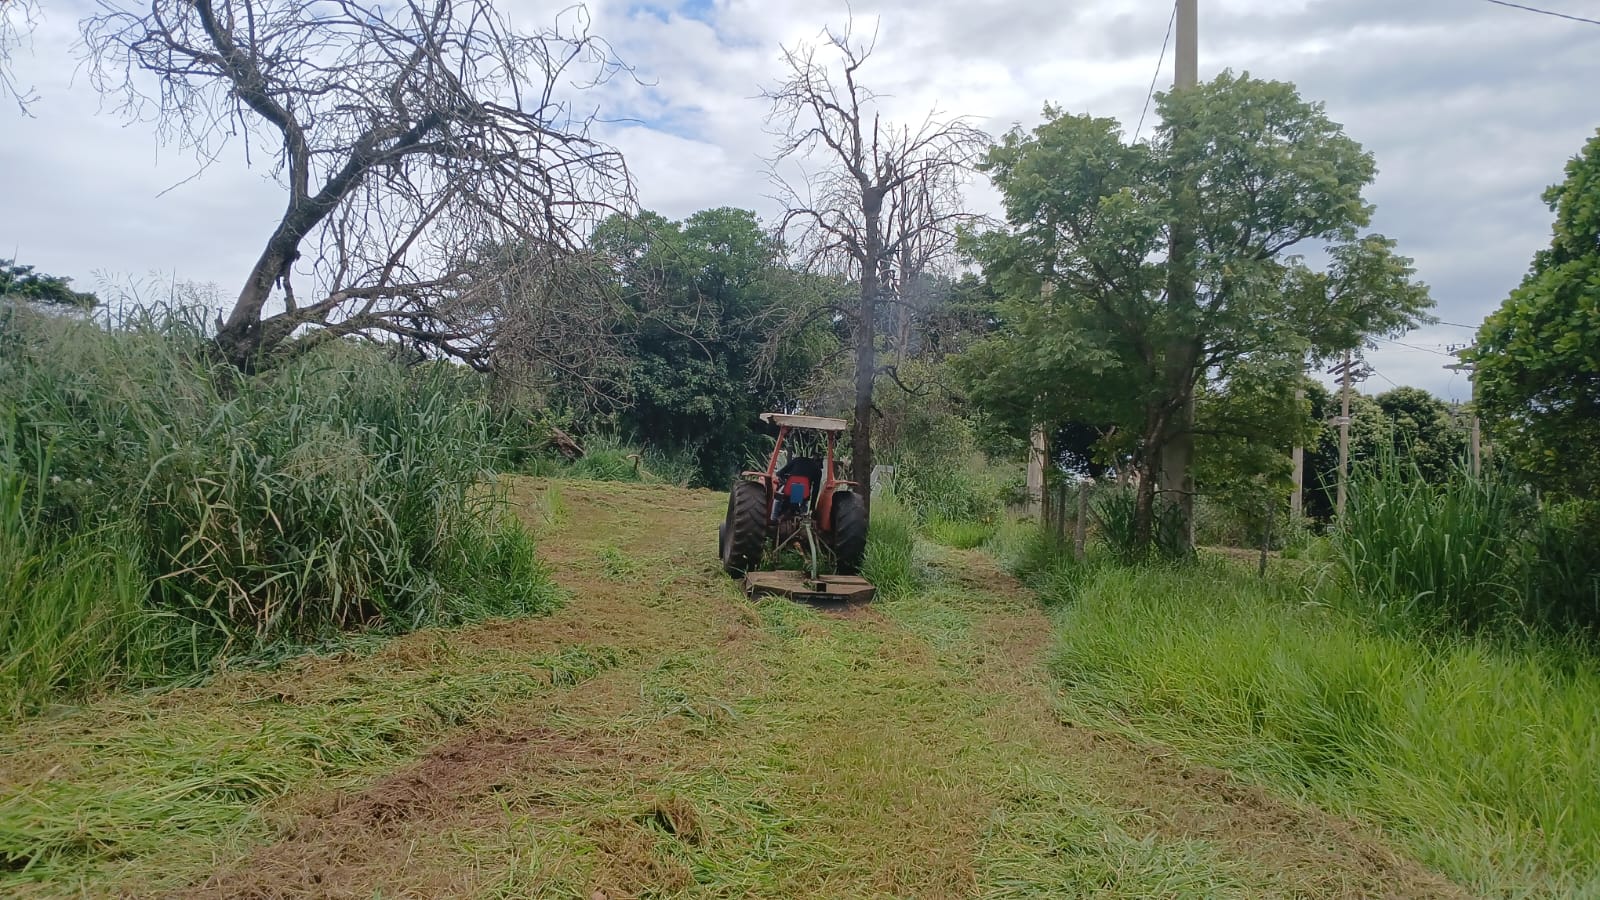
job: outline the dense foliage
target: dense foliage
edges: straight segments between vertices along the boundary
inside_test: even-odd
[[[352,627],[392,630],[548,609],[555,598],[525,533],[495,510],[494,498],[478,486],[495,458],[480,384],[460,367],[430,363],[409,370],[373,348],[331,344],[268,376],[248,378],[213,360],[206,335],[176,319],[151,320],[114,330],[11,308],[0,317],[0,570],[0,715],[27,711],[55,695],[206,670],[221,653],[247,653],[284,640],[303,641]]]
[[[33,266],[19,264],[14,260],[0,258],[0,297],[30,302],[83,309],[94,307],[99,301],[93,293],[77,291],[70,286],[71,278],[36,272]]]
[[[1541,487],[1571,497],[1600,500],[1600,136],[1598,132],[1567,165],[1565,181],[1548,189],[1543,197],[1555,213],[1551,247],[1538,252],[1524,281],[1481,327],[1473,354],[1479,409],[1492,428],[1497,450]]]
[[[695,459],[697,483],[722,488],[758,445],[759,412],[794,408],[822,354],[836,338],[819,325],[780,335],[771,330],[789,306],[800,305],[798,293],[823,289],[821,284],[780,264],[776,245],[750,211],[721,208],[701,211],[678,223],[653,213],[609,219],[595,232],[592,249],[612,264],[624,311],[613,326],[627,361],[610,389],[622,402],[614,420],[622,431],[665,451],[685,453]]]
[[[1139,533],[1149,540],[1157,486],[1169,498],[1186,497],[1193,476],[1191,447],[1205,435],[1232,440],[1234,451],[1289,444],[1291,390],[1301,359],[1355,347],[1367,336],[1403,330],[1421,319],[1431,300],[1391,241],[1378,235],[1358,235],[1372,211],[1361,195],[1374,172],[1372,158],[1315,104],[1302,100],[1291,85],[1224,74],[1208,84],[1163,96],[1160,103],[1163,124],[1150,144],[1126,144],[1119,122],[1046,108],[1047,122],[1029,132],[1016,128],[991,150],[984,167],[1004,197],[1008,228],[976,236],[969,248],[1005,296],[1001,329],[970,353],[965,369],[977,402],[1020,414],[1013,427],[1076,421],[1100,429],[1102,454],[1126,458],[1139,475]],[[1170,272],[1165,259],[1176,220],[1193,222],[1193,273]],[[1315,271],[1290,251],[1313,240],[1327,244],[1328,266]],[[1192,400],[1201,411],[1198,429],[1187,411]]]

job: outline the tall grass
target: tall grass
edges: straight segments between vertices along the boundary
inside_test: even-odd
[[[1152,555],[1160,559],[1177,560],[1190,556],[1181,510],[1175,505],[1157,498],[1153,506],[1150,543],[1139,541],[1136,517],[1137,501],[1135,491],[1130,488],[1107,485],[1100,487],[1091,500],[1091,513],[1098,537],[1109,550],[1125,563],[1141,561]]]
[[[863,565],[863,575],[875,585],[880,593],[890,597],[904,595],[914,589],[916,583],[915,560],[916,525],[914,517],[891,491],[878,491],[872,498],[868,539]]]
[[[1225,766],[1339,812],[1377,823],[1423,860],[1479,892],[1512,896],[1593,896],[1600,888],[1600,693],[1600,675],[1590,657],[1546,644],[1508,646],[1483,639],[1425,641],[1402,634],[1377,632],[1333,607],[1305,603],[1301,585],[1258,579],[1220,563],[1181,570],[1065,564],[1039,585],[1057,606],[1059,649],[1052,662],[1072,718],[1167,743],[1198,759]]]
[[[1600,508],[1579,502],[1543,504],[1496,470],[1475,477],[1460,468],[1442,483],[1428,484],[1406,465],[1390,461],[1358,474],[1352,479],[1349,506],[1333,541],[1349,588],[1346,599],[1378,622],[1448,634],[1460,631],[1535,631],[1562,637],[1579,633],[1591,639],[1600,637]]]
[[[92,689],[106,682],[204,669],[215,657],[356,627],[396,630],[549,606],[548,579],[540,579],[527,538],[493,512],[494,498],[475,488],[493,462],[487,406],[458,368],[437,363],[405,368],[375,348],[330,344],[261,377],[246,377],[212,360],[203,331],[169,315],[113,330],[82,322],[14,317],[0,323],[7,349],[0,370],[0,499],[5,502],[4,550],[30,574],[12,577],[7,600],[17,611],[3,664],[10,680],[6,706],[26,709],[55,692]],[[82,646],[102,647],[101,657],[73,668],[40,661],[66,658]],[[486,589],[519,578],[528,589]]]
[[[584,455],[569,464],[558,466],[553,470],[569,477],[589,480],[633,482],[650,481],[687,486],[697,477],[697,467],[693,455],[682,451],[674,451],[628,442],[612,433],[598,432],[585,437],[583,441]]]
[[[1337,552],[1355,600],[1384,623],[1414,625],[1441,631],[1456,628],[1475,630],[1516,622],[1522,605],[1516,568],[1527,499],[1502,478],[1492,473],[1477,478],[1461,470],[1441,484],[1430,484],[1394,460],[1360,471],[1351,479],[1348,507],[1336,533]]]

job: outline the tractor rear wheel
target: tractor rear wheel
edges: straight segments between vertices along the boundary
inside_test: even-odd
[[[720,546],[722,563],[725,570],[732,577],[742,577],[748,569],[755,567],[761,562],[767,533],[767,492],[764,485],[750,481],[739,481],[731,490],[726,518],[720,530]]]
[[[858,575],[864,560],[869,525],[867,509],[858,494],[842,492],[832,495],[832,532],[830,542],[834,554],[836,567],[839,574]]]

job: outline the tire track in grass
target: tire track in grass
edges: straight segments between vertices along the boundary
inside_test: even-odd
[[[1144,746],[1059,719],[1052,694],[1056,690],[1044,664],[1053,643],[1053,624],[1026,589],[981,552],[944,550],[937,568],[966,600],[962,605],[978,609],[973,636],[981,650],[979,681],[982,693],[1010,698],[991,713],[990,730],[1019,739],[1028,757],[1054,758],[1061,771],[1072,772],[1095,806],[1114,810],[1118,828],[1140,842],[1154,838],[1177,846],[1202,847],[1218,858],[1237,862],[1247,895],[1338,897],[1458,897],[1466,893],[1437,873],[1392,851],[1372,830],[1314,808],[1290,802],[1214,768],[1190,763],[1165,748]]]

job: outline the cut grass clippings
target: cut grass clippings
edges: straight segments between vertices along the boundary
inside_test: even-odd
[[[51,896],[172,893],[186,888],[247,895],[700,896],[1254,897],[1378,891],[1433,895],[1346,831],[1301,827],[1319,815],[1115,745],[1058,721],[1041,660],[1051,634],[1032,598],[978,553],[931,547],[888,527],[875,539],[894,551],[906,579],[868,608],[831,614],[779,599],[749,602],[721,572],[711,547],[724,496],[598,481],[560,484],[565,525],[550,527],[537,483],[518,479],[507,486],[571,602],[555,616],[409,634],[364,657],[302,659],[275,673],[228,676],[204,687],[153,697],[110,697],[68,718],[25,722],[0,760],[0,893]],[[647,561],[633,574],[618,560]]]

